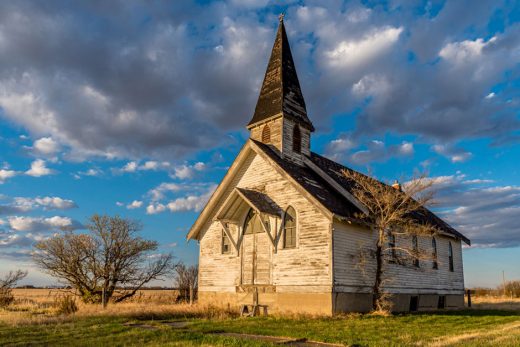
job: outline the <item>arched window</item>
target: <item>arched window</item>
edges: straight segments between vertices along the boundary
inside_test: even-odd
[[[295,125],[293,129],[293,151],[296,153],[301,153],[301,134],[300,129],[298,125]]]
[[[413,236],[412,241],[413,248],[414,262],[414,266],[418,267],[420,266],[419,259],[419,254],[418,241],[417,236]]]
[[[454,267],[453,254],[452,244],[453,243],[449,242],[449,260],[449,271],[453,272],[454,271]]]
[[[296,211],[290,205],[285,213],[284,221],[283,234],[283,248],[292,248],[296,247]]]
[[[432,237],[432,253],[433,265],[433,269],[438,269],[437,252],[437,246],[435,237]]]
[[[270,143],[271,141],[271,136],[270,129],[269,125],[266,124],[263,128],[262,133],[262,142],[265,143]]]
[[[256,212],[251,208],[248,213],[245,219],[244,224],[243,234],[250,234],[259,233],[263,231],[263,229],[261,225],[261,221]]]

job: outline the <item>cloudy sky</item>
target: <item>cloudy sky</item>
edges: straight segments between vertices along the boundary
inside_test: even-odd
[[[0,273],[19,267],[31,270],[25,283],[46,284],[54,282],[31,267],[31,245],[64,227],[81,231],[89,215],[98,212],[140,219],[144,225],[143,236],[160,241],[162,251],[173,251],[176,257],[190,263],[197,262],[197,244],[185,242],[186,232],[247,138],[245,127],[252,115],[281,11],[286,13],[286,25],[309,114],[316,128],[311,149],[364,172],[369,169],[384,181],[408,177],[415,171],[427,172],[437,183],[437,212],[474,242],[472,247],[464,249],[466,285],[495,286],[501,279],[502,270],[509,279],[520,279],[520,4],[516,1],[310,1],[234,0],[226,1],[24,1],[0,1]]]

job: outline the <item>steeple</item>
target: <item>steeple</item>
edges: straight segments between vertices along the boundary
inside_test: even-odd
[[[275,40],[253,117],[246,127],[250,130],[250,138],[268,144],[278,150],[283,157],[301,165],[303,156],[310,156],[310,133],[314,131],[314,127],[307,115],[306,106],[300,86],[283,21],[283,15],[281,15]]]
[[[307,115],[305,103],[294,64],[283,20],[283,15],[280,15],[280,20],[275,40],[263,83],[253,117],[248,125],[248,129],[260,122],[264,122],[276,116],[283,116],[291,118],[302,126],[306,127],[311,131],[315,130]]]

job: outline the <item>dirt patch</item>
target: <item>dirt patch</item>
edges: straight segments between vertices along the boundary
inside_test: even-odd
[[[230,337],[242,339],[254,340],[266,342],[269,342],[286,346],[303,347],[334,347],[345,346],[340,344],[333,344],[313,341],[309,341],[304,338],[301,339],[261,335],[247,334],[237,333],[217,332],[213,332],[214,335]]]
[[[145,324],[137,323],[125,323],[122,325],[130,327],[138,328],[146,330],[157,330],[158,328],[154,326]]]

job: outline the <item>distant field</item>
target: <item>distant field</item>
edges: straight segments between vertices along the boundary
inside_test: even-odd
[[[111,305],[104,311],[99,305],[80,305],[80,310],[73,316],[58,316],[53,313],[52,295],[41,290],[17,290],[18,302],[8,311],[0,309],[0,345],[16,346],[35,345],[104,346],[277,346],[271,343],[239,337],[231,333],[241,333],[304,339],[343,345],[372,346],[520,346],[520,300],[474,298],[475,307],[501,307],[502,310],[477,309],[448,312],[384,316],[354,314],[330,318],[297,316],[246,318],[239,318],[236,311],[222,311],[214,308],[195,305],[161,303],[156,300],[166,300],[171,296],[176,296],[176,292],[164,293],[160,291],[144,291],[140,299],[130,303]]]
[[[24,301],[40,303],[47,302],[53,302],[57,296],[64,295],[72,292],[70,290],[60,289],[14,289],[13,293],[18,301]],[[136,295],[128,301],[133,302],[156,303],[162,304],[171,304],[175,303],[178,295],[179,294],[177,290],[162,290],[147,289],[138,291]]]

